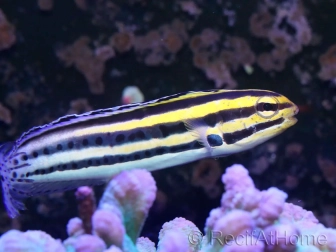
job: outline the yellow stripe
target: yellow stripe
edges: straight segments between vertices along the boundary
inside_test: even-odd
[[[164,114],[160,114],[147,117],[141,120],[132,120],[125,122],[117,123],[110,125],[93,126],[88,128],[75,130],[73,133],[74,136],[81,136],[88,135],[96,133],[103,133],[129,130],[141,127],[146,127],[158,124],[175,122],[182,121],[187,119],[200,118],[204,117],[209,114],[216,113],[230,109],[249,107],[254,106],[259,97],[245,97],[247,96],[231,100],[225,99],[191,107],[190,108],[173,111]]]
[[[257,114],[253,114],[252,116],[245,118],[239,119],[235,119],[229,122],[228,122],[218,125],[220,127],[220,131],[224,133],[232,133],[236,131],[239,131],[254,125],[257,124],[262,123],[268,120],[266,120]],[[274,117],[270,118],[269,121],[284,117],[281,115],[284,113],[291,113],[292,109],[293,108],[285,108],[287,109],[280,110]]]
[[[79,150],[71,150],[64,152],[56,153],[50,156],[41,156],[35,159],[32,163],[33,170],[43,168],[45,168],[45,164],[48,164],[48,166],[52,166],[60,164],[76,162],[86,159],[89,159],[98,157],[102,157],[106,155],[125,155],[133,153],[136,151],[144,151],[160,146],[164,146],[171,147],[182,144],[188,143],[196,140],[196,137],[188,132],[185,133],[173,135],[163,139],[155,139],[131,143],[126,144],[121,146],[108,147],[92,147]]]

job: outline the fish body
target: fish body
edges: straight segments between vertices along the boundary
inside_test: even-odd
[[[263,90],[210,90],[206,91],[182,93],[143,103],[131,104],[112,108],[97,110],[79,115],[69,115],[42,126],[32,128],[15,141],[0,146],[0,171],[2,183],[4,203],[10,216],[15,218],[24,207],[23,199],[28,197],[73,189],[85,185],[94,185],[107,182],[114,175],[122,171],[133,169],[146,169],[151,171],[183,164],[209,157],[225,156],[249,149],[279,134],[296,123],[295,115],[298,111],[297,106],[285,97],[277,93]]]

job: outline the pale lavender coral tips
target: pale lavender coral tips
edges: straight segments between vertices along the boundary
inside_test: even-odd
[[[85,198],[86,197],[92,195],[93,197],[93,189],[91,187],[85,186],[81,186],[83,187],[79,187],[76,191],[75,195],[77,199]]]
[[[235,164],[226,169],[225,173],[222,177],[222,181],[225,185],[225,187],[226,191],[230,190],[239,191],[245,191],[245,190],[250,188],[254,188],[254,184],[251,178],[249,177],[247,169],[243,166],[239,164]]]
[[[189,247],[189,243],[186,235],[181,232],[181,231],[176,230],[174,231],[169,231],[165,233],[165,234],[159,242],[158,244],[158,248],[157,252],[187,252],[192,251]]]
[[[146,237],[140,237],[137,239],[136,246],[139,252],[156,252],[155,243],[151,241],[151,240]]]
[[[266,191],[262,191],[261,193],[261,197],[259,205],[259,215],[257,219],[257,222],[259,226],[266,226],[272,224],[273,224],[274,221],[278,219],[283,210],[285,201],[287,197],[287,194],[280,190],[276,188],[270,188]]]
[[[149,172],[145,170],[134,170],[127,172],[123,172],[116,176],[110,183],[104,194],[108,192],[112,192],[115,198],[123,202],[128,200],[132,200],[132,204],[136,209],[133,210],[140,210],[144,212],[148,211],[155,199],[156,195],[156,184],[153,178]]]
[[[220,252],[263,252],[265,247],[263,241],[259,240],[258,239],[254,237],[249,235],[244,235],[246,236],[240,236],[234,241],[229,245],[224,247],[222,251]]]
[[[92,224],[94,233],[100,237],[107,245],[111,245],[113,244],[119,246],[117,247],[122,247],[122,244],[125,233],[125,229],[121,220],[118,215],[110,211],[106,210],[97,210],[93,215],[92,220]]]
[[[308,211],[297,205],[295,205],[291,203],[286,203],[285,202],[283,211],[281,214],[281,220],[283,221],[286,219],[290,221],[290,222],[303,221],[311,222],[317,224],[318,222],[318,220],[311,211]]]
[[[77,217],[70,219],[67,225],[67,232],[69,236],[77,236],[85,233],[83,226],[83,223],[81,219]]]
[[[0,237],[0,251],[7,252],[18,252],[29,251],[27,252],[33,251],[56,252],[64,252],[66,251],[61,242],[54,239],[49,235],[42,231],[32,231],[22,232],[15,230],[10,230]]]
[[[149,210],[155,199],[157,190],[155,181],[148,170],[132,170],[132,171],[122,172],[113,178],[108,185],[99,204],[99,209],[107,209],[121,215],[126,229],[126,232],[134,243],[138,237]]]
[[[158,245],[158,251],[168,251],[166,252],[173,251],[197,251],[201,245],[202,239],[198,241],[190,242],[190,238],[196,238],[190,236],[196,236],[197,239],[202,238],[202,234],[195,224],[185,219],[180,217],[173,220],[164,224],[161,229],[159,235],[159,239],[160,241]],[[186,247],[190,249],[180,250],[180,248],[184,248]],[[171,233],[178,234],[178,236],[173,234]],[[179,243],[179,247],[177,247]]]
[[[113,245],[108,249],[103,252],[123,252],[121,249],[116,246]]]
[[[225,214],[222,208],[216,208],[212,210],[211,211],[208,218],[207,217],[205,228],[205,232],[208,232],[208,230],[213,230],[214,228],[214,226],[219,218],[220,218]]]
[[[64,241],[64,246],[66,247],[67,251],[86,252],[103,252],[106,248],[106,246],[104,242],[98,237],[93,235],[85,234],[75,238],[68,238],[68,239]]]
[[[241,234],[246,234],[246,232],[252,230],[252,229],[255,225],[254,221],[250,212],[236,209],[238,210],[236,210],[232,211],[221,217],[216,223],[213,229],[217,232],[221,232],[221,235],[226,236],[231,236],[228,238],[234,238]]]
[[[299,230],[292,226],[293,225],[285,224],[282,224],[278,225],[273,225],[265,229],[263,235],[264,235],[266,247],[267,251],[296,251],[296,242],[299,242],[299,238],[300,234]]]

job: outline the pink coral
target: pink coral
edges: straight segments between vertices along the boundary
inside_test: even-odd
[[[269,251],[281,252],[282,251],[292,251],[294,252],[296,249],[296,244],[299,240],[300,234],[299,230],[293,226],[288,224],[280,224],[278,225],[274,225],[269,227],[264,230],[264,236],[265,240],[266,248]]]
[[[238,163],[226,168],[225,174],[222,177],[222,181],[225,185],[225,190],[228,191],[242,192],[248,189],[254,188],[254,184],[252,179],[249,177],[247,169]]]
[[[291,203],[284,203],[283,211],[282,212],[279,217],[281,223],[290,223],[294,224],[301,229],[315,229],[318,225],[318,221],[317,219],[311,211],[308,211],[299,206],[295,205]]]
[[[284,208],[284,204],[287,197],[287,194],[280,190],[276,188],[270,188],[266,191],[262,191],[258,209],[258,215],[256,218],[258,226],[264,227],[273,224],[275,220],[277,220],[282,212]]]
[[[200,230],[196,226],[195,224],[183,218],[176,218],[171,221],[164,224],[161,229],[159,234],[159,238],[158,251],[165,251],[169,252],[178,251],[184,252],[185,251],[191,251],[196,249],[202,244],[197,242],[190,242],[190,235],[196,234],[200,234]]]
[[[162,236],[158,244],[158,247],[157,252],[189,252],[193,251],[189,249],[189,242],[187,237],[180,231],[179,230],[175,230],[175,231],[167,231],[163,237]]]
[[[67,234],[70,236],[77,236],[85,233],[85,230],[83,228],[83,223],[81,219],[77,217],[70,219],[67,225]]]
[[[127,231],[127,233],[134,242],[138,236],[140,231],[147,216],[149,209],[152,205],[155,199],[157,189],[155,181],[149,172],[145,170],[134,170],[127,172],[122,172],[113,178],[108,185],[99,204],[99,209],[108,209],[117,213],[122,214],[123,221]]]
[[[68,239],[64,241],[64,245],[67,249],[68,250],[79,252],[93,252],[91,251],[98,252],[103,252],[106,248],[106,246],[104,242],[99,237],[92,235],[88,234],[84,234],[75,238],[74,237],[68,238]]]
[[[233,241],[227,246],[225,246],[221,252],[263,252],[265,247],[265,245],[262,241],[255,237],[250,235],[240,235],[238,238]]]
[[[94,233],[102,239],[108,246],[113,244],[119,247],[122,247],[122,244],[125,233],[125,229],[121,220],[119,216],[112,212],[107,210],[102,210],[98,209],[94,214],[92,218],[92,222],[93,228]]]
[[[22,232],[15,230],[10,230],[0,237],[0,251],[9,251],[13,252],[30,251],[34,251],[57,252],[64,252],[66,251],[61,242],[53,239],[51,236],[42,231],[32,231]]]
[[[121,249],[116,246],[112,245],[111,247],[106,250],[103,251],[105,252],[123,252]]]
[[[222,236],[224,237],[228,236],[233,239],[237,237],[239,235],[247,232],[252,230],[255,225],[255,223],[252,216],[249,212],[237,209],[238,210],[231,211],[224,215],[223,215],[219,218],[214,226],[214,230],[216,231],[220,231]]]
[[[153,242],[149,239],[145,237],[140,237],[137,239],[136,246],[139,251],[140,252],[156,252],[155,243]]]

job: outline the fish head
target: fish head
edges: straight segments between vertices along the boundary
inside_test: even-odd
[[[221,130],[223,133],[223,139],[226,144],[226,147],[230,147],[231,153],[249,149],[270,139],[278,135],[297,123],[295,116],[299,111],[298,107],[286,97],[280,94],[271,91],[255,90],[250,90],[251,94],[235,101],[236,104],[232,104],[231,106],[236,108],[234,111],[235,115],[231,115],[232,120],[222,125]]]

